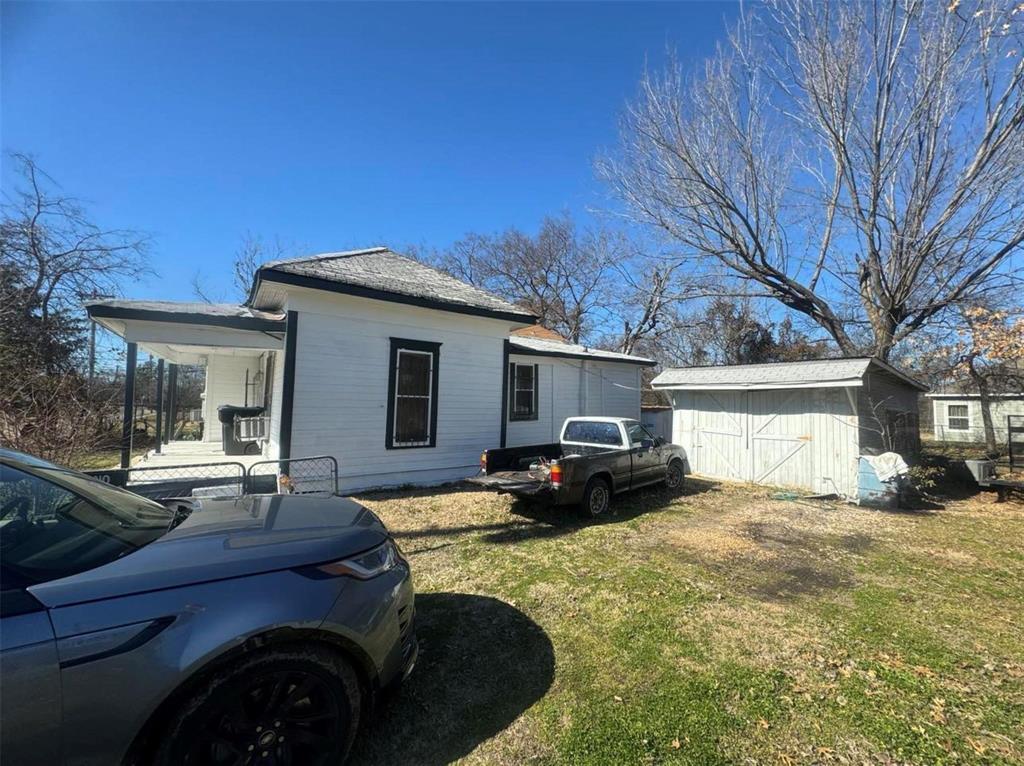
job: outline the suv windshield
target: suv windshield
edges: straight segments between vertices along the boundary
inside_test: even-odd
[[[0,577],[3,589],[18,588],[67,576],[103,565],[134,551],[163,535],[175,519],[175,514],[157,503],[66,469],[20,463],[16,466],[0,463]]]

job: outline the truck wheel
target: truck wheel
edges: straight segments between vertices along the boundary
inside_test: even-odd
[[[596,517],[604,515],[609,508],[611,495],[610,486],[606,480],[595,476],[587,484],[584,492],[581,506],[584,514],[589,517]]]
[[[671,461],[667,468],[665,482],[665,486],[671,490],[676,490],[682,487],[684,479],[684,468],[681,460],[676,459]]]
[[[164,766],[248,763],[338,765],[345,761],[358,728],[361,702],[358,682],[354,671],[342,657],[319,647],[300,645],[251,654],[213,676],[184,703],[157,741],[155,763]]]

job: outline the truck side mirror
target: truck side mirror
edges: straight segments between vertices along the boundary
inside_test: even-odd
[[[655,441],[650,439],[642,439],[640,445],[642,450],[648,450],[652,449],[655,445]]]

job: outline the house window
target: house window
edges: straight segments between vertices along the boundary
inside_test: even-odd
[[[538,416],[538,365],[528,364],[510,363],[509,377],[510,387],[510,393],[509,400],[510,404],[509,419],[514,421],[525,420],[536,420]]]
[[[959,405],[949,404],[947,407],[947,426],[948,430],[965,431],[969,430],[969,418],[968,405]]]
[[[391,338],[389,378],[388,421],[386,439],[387,449],[425,447],[434,447],[436,442],[439,362],[440,343]]]

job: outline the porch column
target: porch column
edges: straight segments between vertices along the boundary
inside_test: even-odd
[[[137,344],[130,341],[127,346],[126,372],[125,383],[120,462],[120,467],[124,469],[130,466],[134,420],[134,394],[137,353]]]
[[[155,453],[160,455],[163,441],[163,431],[162,426],[164,417],[163,396],[164,372],[164,358],[159,358],[157,364],[156,396],[155,421]]]
[[[164,444],[169,443],[173,438],[176,422],[177,392],[177,365],[173,363],[169,365],[168,382],[168,399],[167,426],[164,436]]]

